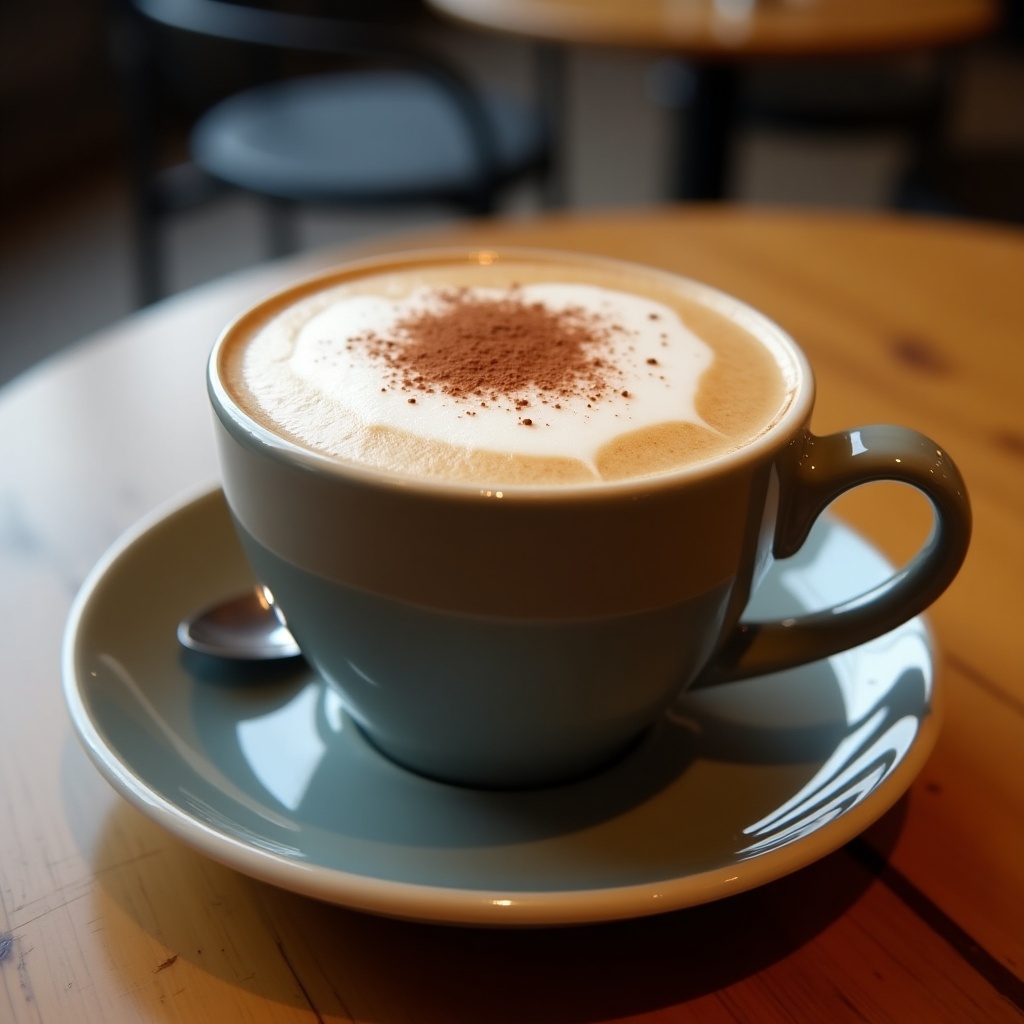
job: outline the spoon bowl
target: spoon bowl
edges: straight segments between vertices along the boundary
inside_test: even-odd
[[[275,612],[272,599],[265,588],[258,587],[241,594],[215,603],[193,612],[180,622],[177,631],[178,641],[187,649],[216,657],[234,660],[253,661],[279,660],[301,656],[301,652],[293,636]]]

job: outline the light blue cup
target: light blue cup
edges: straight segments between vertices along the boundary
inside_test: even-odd
[[[922,612],[952,581],[967,552],[971,520],[968,498],[956,467],[936,444],[910,429],[878,425],[816,438],[807,428],[814,397],[813,377],[800,349],[778,326],[741,303],[703,285],[656,271],[621,265],[624,280],[639,273],[658,276],[663,286],[737,314],[761,341],[790,360],[796,395],[784,414],[767,432],[735,453],[659,476],[611,483],[496,489],[389,474],[314,453],[270,431],[245,413],[225,381],[223,350],[279,309],[321,288],[414,263],[471,262],[471,252],[412,253],[343,267],[272,296],[230,324],[213,350],[208,374],[225,494],[249,561],[274,598],[307,658],[339,692],[353,717],[380,750],[408,768],[450,782],[483,787],[529,787],[558,783],[595,770],[630,747],[686,687],[743,678],[796,666],[866,642]],[[852,486],[883,479],[904,481],[924,492],[935,508],[934,530],[921,552],[886,584],[855,602],[798,619],[752,626],[740,620],[747,601],[772,560],[795,554],[824,506]],[[597,261],[575,254],[509,251],[507,257],[591,266]]]

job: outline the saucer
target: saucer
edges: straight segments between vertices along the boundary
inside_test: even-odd
[[[938,720],[929,635],[920,617],[862,647],[800,669],[686,694],[624,759],[585,781],[531,792],[488,792],[438,783],[403,770],[369,746],[331,689],[301,660],[259,668],[190,656],[177,645],[175,625],[186,612],[254,585],[218,489],[159,512],[129,531],[96,566],[75,602],[64,641],[64,689],[73,722],[92,760],[121,796],[188,844],[237,870],[286,889],[359,910],[422,921],[497,926],[589,923],[651,914],[703,903],[764,884],[819,859],[853,838],[895,803],[921,768],[935,741]],[[768,619],[818,609],[867,590],[892,572],[888,562],[847,526],[823,517],[799,555],[773,567],[746,617]]]

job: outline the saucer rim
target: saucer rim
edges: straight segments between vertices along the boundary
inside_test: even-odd
[[[830,855],[874,823],[904,795],[932,753],[942,720],[945,702],[941,674],[935,671],[927,706],[912,744],[889,776],[855,806],[791,843],[741,861],[658,881],[575,890],[472,889],[373,877],[343,868],[310,864],[242,841],[205,823],[169,801],[119,757],[105,739],[89,711],[77,667],[86,616],[106,582],[146,535],[199,506],[225,502],[220,486],[206,484],[163,503],[123,532],[91,569],[72,603],[62,641],[62,690],[75,731],[90,760],[116,792],[138,810],[197,851],[230,868],[282,889],[358,911],[424,923],[494,927],[539,927],[594,924],[636,918],[702,905],[770,883]],[[823,516],[830,528],[843,530],[885,559],[855,528],[833,517]],[[914,620],[924,623],[929,657],[936,666],[935,639],[923,615]]]

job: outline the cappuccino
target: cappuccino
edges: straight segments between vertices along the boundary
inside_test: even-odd
[[[795,342],[761,314],[713,289],[657,270],[566,253],[518,251],[405,254],[343,267],[270,297],[230,324],[213,349],[207,378],[226,501],[255,578],[268,589],[312,668],[335,689],[372,743],[402,766],[451,782],[480,786],[532,786],[576,779],[626,751],[693,680],[724,681],[784,670],[852,648],[916,615],[950,580],[963,560],[971,515],[961,479],[938,445],[918,433],[892,426],[866,426],[816,439],[807,428],[815,397],[811,370]],[[822,507],[855,485],[882,480],[903,480],[925,493],[937,509],[934,533],[909,566],[871,594],[803,618],[744,624],[742,612],[770,563],[797,551]]]
[[[721,457],[750,443],[776,423],[791,403],[797,374],[786,347],[774,344],[757,315],[701,286],[655,271],[583,258],[475,253],[471,259],[415,257],[383,267],[352,268],[288,292],[239,324],[221,351],[220,372],[234,400],[250,417],[275,434],[313,452],[391,473],[481,485],[571,485],[656,475]]]

